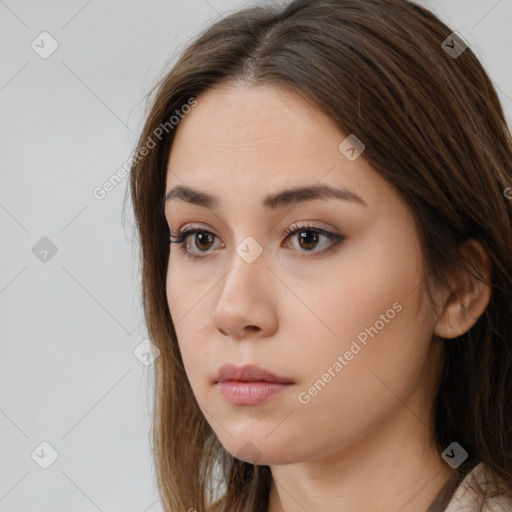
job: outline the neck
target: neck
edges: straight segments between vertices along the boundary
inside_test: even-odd
[[[403,413],[408,421],[400,425],[394,421],[361,441],[335,454],[310,461],[271,467],[272,481],[267,512],[303,512],[308,509],[317,512],[366,512],[373,509],[382,512],[413,512],[425,511],[454,471],[444,462],[429,435],[426,427],[405,407]]]

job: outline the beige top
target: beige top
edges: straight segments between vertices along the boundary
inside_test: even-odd
[[[485,489],[486,473],[484,464],[480,463],[467,475],[456,490],[445,511],[446,512],[475,512],[479,510],[480,501],[479,494],[469,487],[469,483],[475,478]],[[490,498],[482,509],[482,512],[512,512],[512,501],[508,500],[502,496]]]

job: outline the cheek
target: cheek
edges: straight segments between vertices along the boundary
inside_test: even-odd
[[[368,369],[383,369],[388,380],[403,375],[403,367],[418,369],[425,357],[431,334],[428,309],[425,300],[421,300],[421,269],[416,247],[410,241],[415,239],[403,235],[390,244],[389,233],[379,239],[374,238],[367,244],[361,244],[341,255],[336,267],[331,267],[327,278],[314,288],[307,301],[310,308],[322,322],[309,314],[302,316],[300,321],[309,335],[300,337],[300,348],[306,361],[310,361],[309,368],[305,373],[311,381],[317,379],[342,356],[346,353],[347,364],[341,372],[355,380],[374,378]]]
[[[179,260],[180,256],[176,255],[171,257],[176,260],[171,263],[171,258],[169,259],[166,282],[166,294],[167,302],[176,331],[183,328],[183,324],[187,324],[191,317],[198,317],[198,310],[202,307],[201,300],[209,283],[200,283],[194,278],[194,274],[190,267],[188,268]]]
[[[200,300],[204,294],[199,287],[192,285],[189,280],[185,277],[185,273],[178,270],[169,268],[166,283],[166,292],[167,302],[173,323],[186,372],[192,385],[200,361],[203,357],[207,357],[207,347],[200,343],[205,337],[201,331],[209,324],[210,318],[204,308],[204,302]],[[193,340],[199,340],[195,344]]]
[[[301,441],[314,443],[319,452],[332,450],[333,439],[340,446],[351,444],[365,437],[390,417],[411,411],[419,417],[423,417],[423,411],[416,400],[416,393],[422,385],[429,344],[429,325],[426,314],[417,314],[417,294],[413,293],[393,307],[394,293],[388,301],[384,295],[362,313],[348,306],[341,314],[331,316],[331,324],[338,336],[323,336],[315,343],[303,348],[299,359],[290,364],[296,368],[303,368],[301,383],[294,398],[297,423],[305,434]],[[313,437],[305,432],[323,432],[323,440]],[[382,312],[388,323],[378,317]]]
[[[297,281],[294,285],[294,289],[303,290],[301,294],[312,313],[307,315],[296,316],[304,323],[311,321],[317,323],[318,332],[328,336],[327,344],[339,349],[362,332],[377,324],[377,330],[381,333],[390,331],[389,325],[399,323],[409,314],[413,314],[410,308],[418,307],[417,292],[420,281],[420,269],[414,249],[406,244],[402,247],[391,245],[385,236],[379,239],[374,238],[341,252],[335,263],[327,267],[322,279],[304,289],[304,283]],[[396,311],[407,304],[411,304],[407,308],[407,313]]]
[[[181,318],[185,315],[184,300],[189,290],[184,284],[182,279],[179,278],[179,274],[173,271],[168,267],[166,282],[166,294],[167,302],[176,333],[178,333]]]

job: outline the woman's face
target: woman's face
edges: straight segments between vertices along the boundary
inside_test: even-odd
[[[190,227],[201,231],[188,236],[183,245],[171,244],[166,286],[168,302],[188,379],[205,417],[226,449],[238,458],[261,464],[283,464],[329,457],[355,446],[383,427],[400,421],[412,424],[426,423],[441,345],[431,341],[436,319],[429,307],[421,281],[422,271],[417,231],[410,212],[388,184],[370,166],[340,131],[296,95],[281,89],[237,86],[212,89],[197,98],[198,104],[180,121],[170,156],[165,192],[182,186],[215,198],[206,204],[199,195],[175,194],[166,204],[166,216],[172,235]],[[270,384],[216,383],[219,370],[228,363],[238,366],[254,364],[292,383],[279,386]],[[312,186],[345,189],[344,197],[324,196],[307,200],[308,194],[281,196],[284,191]],[[283,199],[265,203],[268,196],[279,196]],[[286,229],[304,228],[287,235]]]

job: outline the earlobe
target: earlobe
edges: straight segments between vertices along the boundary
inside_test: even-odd
[[[434,334],[442,338],[451,339],[459,336],[471,329],[485,310],[490,300],[492,290],[489,286],[467,271],[462,272],[454,284],[453,291],[446,299],[435,327]],[[462,249],[476,274],[489,283],[491,282],[491,264],[487,253],[483,247],[478,241],[472,239],[465,242]]]

